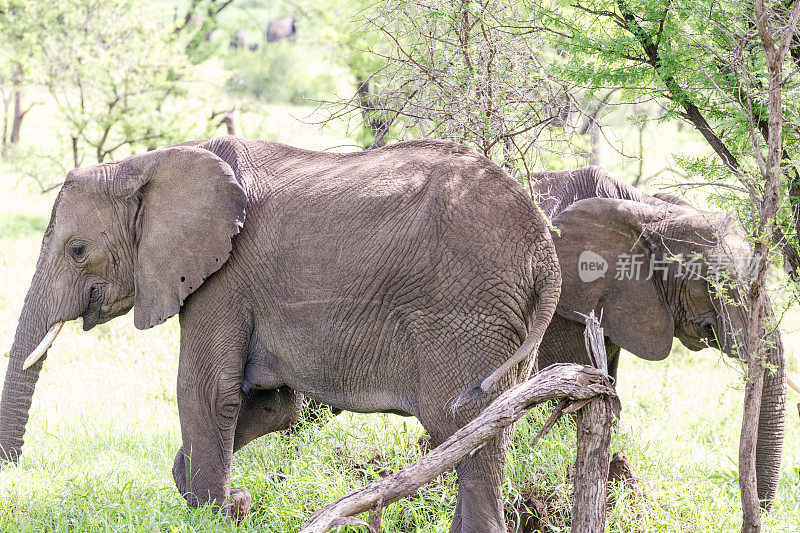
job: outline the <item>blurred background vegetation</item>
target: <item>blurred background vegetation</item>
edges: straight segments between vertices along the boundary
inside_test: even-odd
[[[321,150],[361,150],[405,138],[442,137],[466,143],[505,167],[525,187],[535,171],[599,164],[647,191],[681,192],[699,206],[746,213],[757,187],[766,97],[764,61],[753,41],[750,2],[619,0],[560,1],[316,0],[62,0],[0,0],[0,269],[0,342],[10,343],[56,191],[68,170],[191,139],[237,134]],[[175,400],[178,325],[175,319],[156,329],[136,332],[128,315],[84,333],[70,323],[51,350],[37,389],[20,467],[5,467],[0,475],[0,528],[11,531],[294,531],[321,505],[419,457],[421,428],[415,421],[388,415],[346,415],[291,435],[267,435],[236,455],[233,479],[253,494],[253,513],[241,524],[227,524],[208,510],[188,511],[174,487],[169,468],[180,440]],[[628,454],[643,484],[635,490],[620,484],[611,488],[610,531],[737,531],[740,523],[737,458],[743,379],[742,367],[710,350],[691,355],[677,342],[669,359],[646,363],[624,353],[620,368],[624,428],[615,433],[613,449]],[[533,448],[528,445],[549,410],[535,411],[518,426],[504,487],[509,517],[521,531],[533,531],[533,515],[542,531],[568,531],[571,463],[574,459],[574,425],[567,419]],[[383,518],[385,531],[447,531],[455,498],[453,476],[445,476],[413,497],[388,507]],[[773,512],[764,518],[766,531],[796,532],[800,516],[800,424],[790,407],[780,488]],[[785,95],[785,171],[780,226],[790,244],[796,244],[795,171],[798,144],[796,79],[789,78]],[[769,285],[786,312],[782,327],[790,372],[798,369],[794,348],[800,325],[794,283],[778,273]]]
[[[659,178],[687,177],[689,166],[712,154],[693,127],[681,122],[669,98],[658,100],[651,73],[643,68],[623,70],[615,57],[593,57],[592,44],[576,38],[578,28],[590,37],[593,27],[571,27],[571,39],[562,39],[566,15],[574,26],[578,9],[565,5],[557,12],[537,2],[504,0],[481,2],[317,0],[194,0],[159,2],[125,0],[44,2],[36,0],[3,0],[0,4],[0,92],[2,99],[2,156],[46,189],[73,167],[121,158],[136,152],[187,140],[234,133],[253,138],[277,139],[311,148],[359,149],[402,138],[425,136],[451,138],[473,146],[509,169],[522,181],[533,171],[600,163],[639,186]],[[295,119],[329,140],[329,144],[282,136],[280,115]],[[619,36],[610,36],[609,50],[621,46]]]

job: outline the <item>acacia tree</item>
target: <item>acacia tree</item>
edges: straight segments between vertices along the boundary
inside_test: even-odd
[[[387,126],[381,115],[373,112],[373,93],[376,88],[372,78],[383,63],[382,57],[388,43],[384,35],[372,30],[367,23],[377,6],[373,0],[331,0],[323,3],[312,0],[287,0],[287,4],[295,11],[301,14],[313,26],[306,31],[317,36],[319,42],[331,45],[340,56],[352,79],[353,92],[348,101],[360,117],[356,140],[364,147],[381,147],[389,139],[383,134]]]
[[[768,82],[764,51],[757,38],[754,5],[749,2],[718,2],[711,0],[656,2],[649,0],[590,0],[546,12],[537,28],[551,36],[555,45],[564,51],[557,67],[562,74],[591,94],[601,87],[613,86],[624,88],[626,93],[661,103],[666,111],[658,121],[683,120],[692,125],[703,137],[717,158],[677,156],[676,160],[688,173],[719,182],[728,178],[747,182],[754,169],[755,159],[753,131],[761,137],[758,143],[766,143],[768,134],[767,86]],[[793,278],[799,275],[800,257],[795,248],[800,227],[800,181],[793,162],[800,152],[800,115],[795,98],[782,103],[786,139],[781,152],[782,166],[789,171],[785,185],[792,209],[779,212],[773,239],[784,253],[785,263]],[[781,2],[772,2],[767,10],[787,22],[788,11]],[[796,66],[800,66],[800,42],[792,38],[788,49]],[[722,192],[717,196],[730,200],[732,195]]]
[[[175,36],[183,35],[188,38],[183,41],[185,45],[185,52],[195,63],[199,63],[207,59],[214,50],[213,47],[203,47],[203,43],[209,41],[211,35],[219,26],[219,18],[221,13],[232,4],[234,0],[190,0],[182,17],[178,20],[177,13],[177,8],[175,8],[175,24],[172,31]]]
[[[24,117],[35,103],[25,103],[24,90],[26,79],[26,72],[30,70],[31,64],[31,50],[33,43],[29,31],[31,22],[27,17],[19,15],[24,10],[23,3],[17,0],[0,0],[0,44],[4,45],[0,49],[0,96],[3,102],[3,108],[1,140],[3,152],[8,144],[18,144],[20,140],[21,130]]]
[[[55,102],[66,128],[55,133],[66,137],[74,166],[80,166],[87,155],[99,163],[113,157],[121,150],[151,149],[158,145],[183,140],[187,133],[199,137],[208,131],[207,111],[187,112],[200,103],[183,97],[192,67],[185,53],[186,43],[162,19],[160,12],[148,3],[131,0],[92,1],[67,0],[54,4],[42,1],[24,2],[6,12],[2,27],[12,25],[24,27],[25,52],[36,67],[30,71],[29,83],[44,87]]]
[[[56,102],[69,127],[75,166],[80,165],[82,152],[88,149],[98,163],[106,160],[122,147],[129,146],[153,147],[160,143],[174,141],[183,119],[182,110],[175,107],[174,99],[183,94],[183,80],[188,68],[188,62],[179,43],[171,38],[171,32],[142,3],[129,0],[117,0],[113,2],[62,2],[55,17],[59,22],[57,31],[43,31],[40,35],[38,52],[44,60],[43,82]]]

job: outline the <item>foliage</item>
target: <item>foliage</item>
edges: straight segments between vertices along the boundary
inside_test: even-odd
[[[763,166],[767,152],[768,94],[769,79],[765,54],[756,27],[753,2],[716,2],[712,0],[659,2],[648,0],[591,0],[568,6],[556,3],[543,17],[541,26],[564,52],[556,66],[558,73],[593,95],[602,87],[623,87],[623,97],[638,101],[657,100],[666,111],[657,121],[686,120],[698,130],[717,157],[683,155],[675,160],[690,174],[709,180],[718,200],[723,199],[727,209],[740,212],[749,227],[756,223],[758,214],[750,200],[763,195]],[[784,122],[783,199],[793,205],[779,211],[778,221],[791,243],[796,244],[797,205],[794,200],[800,190],[794,182],[796,160],[800,155],[800,102],[797,98],[800,80],[793,72],[800,57],[800,41],[794,38],[785,68],[792,73],[784,80],[782,118]],[[788,8],[779,2],[772,2],[775,31],[788,23]],[[741,183],[741,190],[725,186],[732,179]]]
[[[313,72],[303,63],[311,61],[307,50],[298,43],[282,41],[263,46],[258,51],[234,50],[227,53],[225,65],[230,74],[225,88],[234,93],[249,94],[268,102],[298,103],[303,100],[322,100],[336,91],[336,81],[329,71]]]
[[[370,79],[376,88],[370,102],[372,113],[381,116],[384,124],[382,136],[390,135],[390,127],[394,127],[393,136],[448,138],[470,145],[505,167],[523,181],[530,180],[535,167],[545,160],[556,166],[563,164],[562,158],[572,159],[571,130],[565,123],[572,102],[568,87],[562,80],[546,72],[544,67],[554,51],[522,22],[530,19],[534,11],[511,0],[456,1],[436,2],[423,0],[412,2],[385,0],[368,18],[368,31],[382,34],[391,44],[386,52],[378,51],[384,65]],[[360,106],[358,99],[345,102],[342,112],[348,112]]]
[[[190,66],[181,44],[146,3],[130,0],[86,2],[71,0],[56,4],[30,3],[12,13],[13,21],[24,20],[29,26],[32,43],[29,54],[41,67],[35,75],[56,102],[67,127],[63,134],[72,145],[74,166],[80,166],[88,152],[98,163],[109,159],[125,146],[131,151],[184,140],[188,135],[200,136],[206,131],[206,124],[187,116],[187,109],[177,102],[185,95]]]
[[[374,16],[376,4],[373,0],[334,0],[327,2],[318,2],[311,0],[299,0],[292,3],[313,25],[319,40],[319,44],[327,44],[339,56],[348,73],[350,88],[335,95],[352,102],[358,113],[358,128],[350,128],[358,143],[365,147],[384,144],[383,120],[372,113],[373,104],[371,94],[373,88],[370,82],[371,78],[384,64],[383,53],[389,45],[390,40],[387,36],[372,30],[369,25],[370,17]]]
[[[185,46],[185,53],[193,63],[201,63],[210,58],[217,50],[217,43],[211,43],[210,35],[220,26],[221,13],[233,4],[233,0],[190,0],[182,20],[177,21],[172,33],[177,34],[182,34],[186,35]]]

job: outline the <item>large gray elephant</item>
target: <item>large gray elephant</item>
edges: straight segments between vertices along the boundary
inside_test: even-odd
[[[737,355],[736,346],[745,343],[739,332],[746,331],[742,307],[733,307],[727,300],[745,302],[746,295],[735,290],[722,300],[710,291],[707,266],[700,277],[690,270],[689,259],[694,256],[694,271],[700,265],[712,266],[735,282],[750,261],[750,250],[734,226],[732,218],[724,214],[697,210],[684,200],[668,194],[648,195],[622,182],[600,167],[585,167],[577,170],[540,173],[535,178],[535,197],[561,234],[553,237],[563,274],[562,296],[539,352],[539,368],[558,362],[589,363],[584,342],[584,320],[578,313],[602,312],[610,373],[616,378],[620,347],[646,360],[662,360],[669,354],[674,336],[693,352],[710,345],[733,357]],[[769,332],[770,347],[768,361],[774,370],[766,369],[758,432],[756,465],[759,497],[766,506],[773,500],[777,489],[785,420],[786,382],[783,348],[779,330]],[[591,259],[601,257],[608,269],[602,276],[589,270]],[[641,270],[638,276],[631,275],[637,255]],[[682,263],[662,260],[678,256],[685,258]],[[651,261],[657,268],[650,272]],[[622,274],[615,268],[622,264]]]
[[[173,470],[176,484],[191,506],[213,501],[228,513],[242,515],[249,508],[249,493],[229,486],[232,453],[260,433],[284,428],[296,419],[302,394],[336,407],[359,412],[392,412],[416,416],[439,443],[479,412],[485,401],[472,401],[451,414],[451,402],[476,382],[497,392],[528,376],[536,349],[554,313],[560,290],[560,270],[548,228],[529,196],[494,163],[461,145],[440,141],[411,141],[368,152],[345,154],[311,152],[274,143],[230,137],[172,147],[70,172],[55,202],[12,347],[0,407],[0,445],[7,460],[19,457],[32,396],[47,350],[62,322],[82,317],[85,331],[133,309],[136,328],[150,328],[179,313],[181,330],[177,393],[182,439]],[[505,532],[500,492],[508,431],[480,453],[464,459],[457,468],[459,490],[452,531]]]

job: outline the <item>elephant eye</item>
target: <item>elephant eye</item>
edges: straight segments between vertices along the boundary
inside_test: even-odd
[[[85,254],[86,249],[85,245],[81,244],[74,244],[70,246],[70,254],[74,260],[80,262],[83,258]]]

